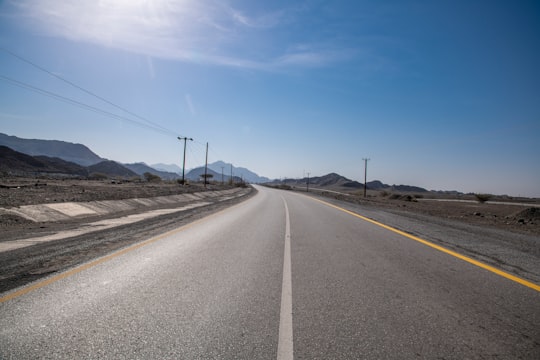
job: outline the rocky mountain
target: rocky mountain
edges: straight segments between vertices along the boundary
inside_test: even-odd
[[[0,145],[6,146],[18,152],[33,156],[41,155],[49,157],[57,158],[84,166],[93,165],[105,160],[94,153],[85,145],[53,140],[25,139],[0,133]]]
[[[178,179],[181,177],[179,174],[172,172],[160,171],[143,163],[134,163],[132,164],[123,164],[123,166],[127,168],[141,176],[148,172],[157,176],[164,180],[173,180]]]

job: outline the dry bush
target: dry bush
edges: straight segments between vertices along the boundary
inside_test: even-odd
[[[474,194],[476,199],[479,203],[484,203],[491,199],[493,195],[489,194],[478,193]]]

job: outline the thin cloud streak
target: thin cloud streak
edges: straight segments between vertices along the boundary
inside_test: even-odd
[[[284,49],[271,50],[265,47],[260,51],[265,60],[256,59],[236,51],[237,47],[249,41],[264,43],[265,33],[291,21],[294,11],[276,11],[251,17],[231,7],[218,2],[201,3],[197,1],[160,0],[148,1],[117,2],[109,0],[95,2],[40,0],[20,0],[12,3],[14,8],[19,12],[18,16],[29,21],[30,25],[50,35],[78,42],[85,42],[145,55],[194,63],[271,71],[278,70],[288,67],[323,67],[346,59],[353,52],[337,48],[318,50],[315,44],[307,50],[288,51]]]
[[[190,94],[186,94],[184,98],[185,98],[185,101],[191,115],[194,116],[196,115],[196,111]]]

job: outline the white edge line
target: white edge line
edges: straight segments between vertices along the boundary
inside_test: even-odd
[[[284,252],[283,273],[280,318],[277,359],[280,360],[293,360],[293,334],[292,311],[292,283],[291,268],[290,221],[289,212],[287,204],[284,198],[282,196],[285,208],[286,221],[285,238]]]

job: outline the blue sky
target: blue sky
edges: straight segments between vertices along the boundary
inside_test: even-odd
[[[209,162],[224,160],[271,178],[313,176],[335,172],[363,182],[363,158],[368,157],[368,180],[379,180],[391,184],[409,184],[437,190],[454,190],[540,197],[540,23],[540,3],[534,1],[270,1],[120,0],[83,1],[75,0],[16,0],[0,2],[0,65],[0,132],[25,138],[54,139],[85,144],[100,156],[122,162],[171,163],[181,165],[183,146],[176,136],[188,136],[196,140],[188,143],[187,168],[204,164],[206,141],[210,144]],[[15,57],[10,52],[129,111],[124,112]],[[28,89],[28,85],[122,117],[113,117]]]

